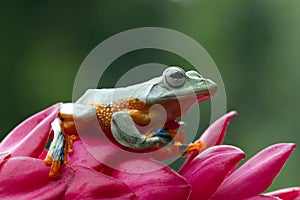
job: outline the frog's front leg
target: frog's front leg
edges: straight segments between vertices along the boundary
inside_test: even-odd
[[[111,128],[112,134],[116,141],[122,145],[136,150],[145,150],[150,149],[156,147],[161,147],[168,143],[164,138],[160,137],[147,137],[139,132],[139,131],[136,127],[134,122],[129,112],[123,111],[119,112],[117,112],[112,115],[112,119]]]

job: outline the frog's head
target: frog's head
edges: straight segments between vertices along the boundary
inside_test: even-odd
[[[147,103],[155,105],[156,104],[162,105],[167,115],[167,123],[172,122],[177,118],[188,112],[193,105],[208,99],[216,92],[217,88],[217,84],[212,81],[201,76],[198,72],[194,71],[188,71],[186,72],[182,69],[178,67],[168,67],[163,73],[161,77],[155,78],[141,84],[135,91],[135,97]]]
[[[167,101],[177,99],[184,98],[192,96],[196,97],[198,102],[200,102],[210,98],[217,90],[217,85],[212,81],[201,76],[198,72],[194,71],[188,71],[186,72],[182,69],[178,67],[170,67],[165,70],[160,78],[159,82],[153,85],[153,86],[149,92],[147,97],[147,101],[150,102],[156,103],[160,101]]]
[[[217,84],[212,81],[201,76],[198,72],[194,71],[189,71],[185,72],[182,68],[172,66],[164,70],[162,76],[154,78],[146,82],[136,85],[134,91],[133,96],[147,103],[155,104],[159,103],[168,102],[178,99],[187,99],[194,98],[195,102],[193,103],[201,102],[208,99],[216,92],[217,88]]]

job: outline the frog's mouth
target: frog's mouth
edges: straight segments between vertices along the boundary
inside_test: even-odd
[[[210,99],[216,92],[217,91],[217,87],[212,87],[211,89],[203,91],[196,93],[197,101],[197,103],[199,103],[206,100]]]
[[[178,95],[176,100],[169,101],[162,104],[161,104],[165,109],[167,113],[167,118],[164,127],[169,129],[172,130],[176,130],[180,127],[186,123],[181,121],[180,122],[180,117],[189,112],[190,109],[196,104],[204,101],[209,99],[216,93],[217,89],[217,87],[212,87],[209,89],[200,91],[193,94],[191,95],[179,96]]]

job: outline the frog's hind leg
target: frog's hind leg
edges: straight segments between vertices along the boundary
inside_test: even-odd
[[[50,146],[46,157],[44,161],[47,164],[51,165],[51,169],[49,175],[51,178],[58,179],[60,176],[60,170],[65,161],[66,151],[66,139],[63,133],[61,126],[62,121],[58,118],[56,118],[52,123],[51,125],[54,136]]]
[[[44,161],[46,164],[51,165],[51,169],[49,175],[49,176],[57,180],[60,176],[60,170],[62,165],[68,163],[68,155],[73,152],[72,146],[74,141],[78,138],[78,134],[75,125],[74,117],[76,114],[76,118],[86,120],[90,118],[95,115],[95,109],[91,106],[69,103],[67,104],[62,104],[58,117],[53,121],[51,125],[52,127],[52,131],[54,136],[50,146],[46,157]]]

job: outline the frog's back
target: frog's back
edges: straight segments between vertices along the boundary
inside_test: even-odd
[[[120,99],[125,98],[127,90],[125,88],[121,88],[115,89],[117,88],[113,88],[111,89],[88,89],[84,94],[84,95],[79,98],[76,102],[76,103],[81,104],[92,104],[96,103],[101,104],[105,104],[113,102],[118,99]]]
[[[81,104],[95,104],[93,103],[102,104],[107,104],[112,103],[119,100],[124,100],[132,98],[136,98],[142,100],[147,101],[147,98],[154,85],[160,83],[161,79],[161,77],[157,77],[143,83],[137,84],[130,86],[117,88],[101,89],[88,89],[84,94],[84,95],[77,100],[76,103]]]

